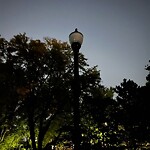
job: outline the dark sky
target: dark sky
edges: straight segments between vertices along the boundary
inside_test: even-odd
[[[144,85],[146,81],[145,78],[148,73],[144,69],[150,58],[150,0],[0,0],[0,35],[8,40],[18,33],[26,33],[30,37],[34,39],[43,39],[43,37],[52,37],[64,41],[68,41],[68,35],[77,27],[79,31],[84,34],[84,41],[80,50],[88,60],[90,66],[98,65],[98,69],[101,70],[102,85],[103,83],[106,87],[119,85],[123,80],[123,78],[130,79],[140,85]]]

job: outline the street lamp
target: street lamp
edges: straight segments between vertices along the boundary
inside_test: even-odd
[[[78,60],[79,50],[81,47],[83,40],[83,34],[80,32],[78,32],[77,27],[74,32],[73,32],[69,35],[69,39],[71,46],[72,49],[74,54],[74,74],[73,91],[73,97],[74,95],[73,104],[73,109],[74,115],[73,119],[74,125],[73,140],[74,144],[74,150],[80,150],[81,138],[80,121],[80,113],[79,104],[80,90],[79,73],[79,65]]]

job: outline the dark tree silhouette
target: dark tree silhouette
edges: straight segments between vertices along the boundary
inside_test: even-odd
[[[64,142],[67,138],[67,141],[73,140],[72,137],[72,101],[73,67],[73,53],[69,45],[65,42],[61,42],[55,39],[45,38],[45,42],[41,42],[40,40],[32,40],[24,34],[20,34],[13,37],[9,42],[1,38],[1,52],[0,50],[1,57],[0,62],[1,72],[1,76],[4,76],[0,80],[1,85],[5,88],[0,89],[4,92],[1,96],[1,102],[5,101],[6,98],[10,99],[10,103],[7,101],[13,111],[12,118],[16,119],[20,118],[25,121],[28,125],[30,133],[30,138],[32,142],[32,147],[34,150],[43,148],[45,144],[43,142],[47,134],[48,133],[53,132],[54,134],[51,138],[53,143]],[[99,86],[100,82],[99,74],[95,67],[93,68],[89,68],[83,55],[79,53],[79,64],[80,72],[82,83],[82,92],[87,94],[82,94],[80,103],[82,104],[85,99],[85,95],[90,94],[94,89]],[[9,96],[7,94],[9,90]],[[3,112],[5,107],[3,106]],[[50,141],[46,142],[50,144]],[[68,127],[66,131],[66,126]],[[56,138],[59,136],[61,138]],[[60,139],[63,137],[63,140]],[[66,138],[63,136],[64,134]]]
[[[29,38],[24,34],[20,34],[13,37],[10,41],[0,38],[0,121],[0,148],[6,149],[17,148],[21,143],[25,147],[32,147],[32,149],[37,150],[47,149],[52,146],[64,145],[68,145],[71,147],[74,140],[72,135],[74,131],[73,126],[73,95],[72,91],[74,82],[73,81],[73,53],[70,47],[66,42],[62,42],[54,39],[45,38],[45,41],[35,40]],[[100,71],[97,70],[97,67],[89,67],[83,54],[79,53],[80,85],[80,98],[81,130],[82,140],[81,145],[82,149],[119,149],[144,148],[144,144],[150,143],[150,121],[149,117],[150,111],[150,67],[148,64],[145,68],[149,73],[146,78],[147,81],[145,85],[140,87],[133,81],[125,79],[123,81],[120,85],[115,88],[107,88],[101,85]],[[10,141],[13,143],[8,145],[8,141]],[[114,97],[114,92],[116,93],[116,97]]]

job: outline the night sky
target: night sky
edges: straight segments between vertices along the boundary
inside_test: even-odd
[[[69,41],[68,36],[76,27],[84,36],[83,44],[80,50],[88,60],[90,66],[98,65],[98,68],[101,72],[102,84],[108,87],[118,85],[122,82],[124,78],[133,80],[135,82],[139,85],[144,85],[146,81],[145,79],[148,72],[144,69],[150,58],[150,0],[0,0],[0,35],[8,40],[17,34],[25,32],[30,38],[43,40],[44,37],[55,38],[62,41]]]

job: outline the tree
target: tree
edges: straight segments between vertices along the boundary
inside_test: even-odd
[[[1,71],[1,86],[5,88],[0,90],[4,93],[1,97],[1,103],[8,97],[10,100],[9,106],[13,102],[13,111],[21,112],[16,115],[20,117],[24,117],[27,121],[29,126],[33,149],[36,149],[36,145],[35,141],[36,139],[35,134],[35,129],[38,128],[38,149],[42,149],[42,142],[47,131],[52,121],[56,118],[57,114],[64,112],[62,108],[65,104],[64,101],[64,97],[67,102],[66,88],[68,87],[64,85],[67,84],[64,77],[66,71],[67,63],[71,60],[64,55],[66,54],[65,49],[68,48],[67,43],[60,43],[54,39],[50,40],[46,39],[47,43],[43,43],[39,40],[31,40],[23,34],[15,36],[8,42],[1,38],[1,68],[4,68]],[[4,103],[3,108],[3,112],[6,105]],[[9,91],[10,95],[5,95]],[[17,114],[13,114],[13,117]]]
[[[72,106],[73,102],[73,95],[72,91],[74,82],[73,81],[73,53],[67,42],[63,42],[53,39],[45,38],[43,42],[39,40],[35,40],[31,39],[24,34],[20,34],[13,37],[10,41],[6,41],[4,38],[0,38],[0,114],[0,147],[5,147],[7,144],[7,148],[17,148],[22,145],[27,148],[32,147],[32,149],[37,150],[47,149],[53,145],[59,145],[60,146],[68,144],[72,145],[74,128],[73,123],[73,110]],[[123,148],[123,145],[128,148],[133,148],[142,147],[142,143],[148,143],[150,139],[150,130],[149,109],[150,105],[149,100],[150,95],[149,74],[146,76],[147,82],[145,86],[139,86],[131,80],[124,79],[122,83],[115,88],[107,88],[101,84],[100,72],[96,66],[90,68],[87,61],[82,53],[79,54],[80,84],[80,101],[81,129],[82,141],[81,145],[83,149],[114,149]],[[145,69],[150,71],[148,64]],[[114,97],[114,92],[116,92],[116,97]],[[9,145],[6,143],[12,143]]]
[[[120,125],[122,125],[125,130],[126,134],[125,139],[126,143],[129,143],[129,148],[133,143],[134,145],[132,146],[135,146],[136,142],[136,138],[135,135],[137,131],[136,132],[138,125],[139,127],[138,116],[139,118],[138,113],[139,115],[138,110],[139,105],[138,102],[139,92],[139,88],[137,84],[130,80],[127,81],[125,78],[119,87],[118,85],[116,88],[116,93],[118,94],[116,100],[117,98],[118,106],[118,121]]]
[[[109,89],[101,85],[101,80],[100,76],[99,71],[97,71],[96,67],[94,67],[89,69],[81,76],[81,91],[82,103],[81,107],[82,113],[82,118],[83,142],[83,146],[86,146],[86,148],[84,147],[86,149],[94,146],[94,148],[100,149],[104,148],[108,148],[109,146],[110,141],[115,138],[110,139],[110,135],[116,130],[112,131],[114,127],[113,119],[109,117],[114,110],[113,109],[115,105],[115,101],[113,99],[113,95],[114,91],[112,87]]]
[[[145,71],[146,70],[149,72],[147,76],[146,75],[146,79],[147,83],[146,81],[146,86],[149,86],[150,82],[150,65],[146,65],[145,67]],[[150,64],[150,59],[149,62]]]
[[[16,81],[14,77],[14,69],[12,63],[14,56],[11,57],[9,46],[9,44],[4,38],[0,38],[0,92],[1,90],[0,99],[0,131],[1,133],[0,138],[0,142],[3,142],[5,137],[8,133],[13,127],[12,123],[17,103],[18,100],[16,96],[17,94],[15,86]]]
[[[150,122],[148,114],[150,113],[149,109],[150,105],[149,100],[150,95],[149,94],[149,90],[150,90],[148,82],[147,81],[146,86],[139,86],[135,83],[133,81],[124,79],[120,86],[117,86],[115,90],[117,94],[116,100],[117,100],[118,105],[117,110],[116,119],[118,123],[123,129],[124,137],[124,141],[126,144],[128,148],[136,148],[141,147],[142,149],[142,145],[148,143],[150,139],[149,135],[150,131],[149,129],[150,125]],[[147,78],[148,80],[148,76],[149,76],[148,74]],[[145,69],[148,69],[148,65],[147,68]]]
[[[0,50],[1,58],[0,65],[4,68],[1,73],[1,76],[3,76],[0,81],[1,85],[5,84],[5,88],[0,90],[5,90],[4,95],[0,96],[2,97],[1,101],[7,97],[10,99],[10,103],[8,102],[11,107],[12,111],[12,119],[14,119],[14,125],[18,118],[20,118],[27,123],[30,133],[30,138],[32,142],[32,147],[34,150],[38,149],[42,149],[47,143],[43,142],[46,138],[47,132],[53,132],[52,139],[53,142],[57,143],[58,137],[64,133],[70,132],[68,141],[72,139],[72,129],[68,131],[62,129],[67,125],[72,126],[72,97],[73,71],[73,55],[69,45],[65,42],[57,41],[59,40],[46,38],[45,39],[44,43],[39,40],[32,40],[28,38],[25,34],[20,34],[13,37],[9,42],[4,39],[1,39],[1,52]],[[79,63],[81,78],[87,74],[87,78],[85,82],[90,82],[87,88],[82,87],[83,92],[91,88],[92,92],[92,87],[90,84],[96,84],[97,78],[99,79],[99,74],[96,75],[96,67],[90,70],[83,55],[79,53]],[[11,95],[6,95],[9,89]],[[54,127],[54,125],[57,121],[57,126]],[[4,74],[8,74],[7,76]],[[81,101],[82,104],[82,98]],[[4,111],[4,105],[3,106]]]
[[[149,71],[148,72],[148,76],[147,74],[146,79],[147,82],[146,82],[145,86],[143,86],[141,87],[139,92],[140,94],[139,98],[140,100],[140,124],[141,122],[140,127],[140,134],[139,139],[141,143],[147,143],[145,144],[149,143],[150,139],[150,118],[149,120],[150,108],[149,110],[150,106],[150,100],[149,102],[150,96],[150,92],[149,94],[150,88],[150,67],[148,64],[145,68],[145,70]]]

